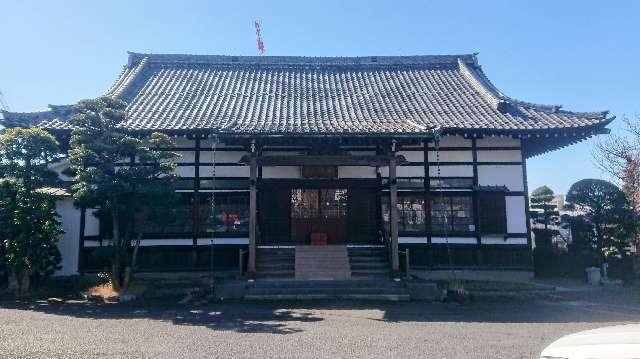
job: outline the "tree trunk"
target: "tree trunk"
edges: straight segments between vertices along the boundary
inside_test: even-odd
[[[135,246],[132,253],[130,265],[125,268],[125,271],[123,283],[123,289],[127,291],[133,278],[133,275],[137,265],[137,256],[142,236],[142,233],[139,233],[136,242]]]
[[[112,267],[111,280],[112,286],[115,291],[119,291],[121,287],[121,281],[122,277],[121,272],[121,265],[122,259],[120,237],[119,219],[119,215],[117,209],[112,209],[111,213],[112,219],[112,239],[114,248],[112,260]]]
[[[11,268],[10,270],[9,268],[8,279],[8,290],[16,294],[20,294],[19,293],[20,286],[17,273],[15,269]]]
[[[23,270],[22,272],[21,270],[20,287],[20,294],[23,295],[27,294],[29,292],[30,288],[32,271],[30,270]]]

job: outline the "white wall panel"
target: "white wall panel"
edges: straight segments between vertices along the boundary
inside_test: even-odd
[[[487,137],[483,138],[476,139],[476,147],[509,147],[520,146],[520,139],[516,139],[509,137]]]
[[[69,168],[69,164],[67,160],[65,159],[58,162],[48,165],[48,167],[50,170],[55,172],[62,181],[71,181],[75,179],[62,173],[63,172]]]
[[[243,156],[249,154],[244,151],[216,151],[215,158],[216,163],[238,163]],[[200,162],[209,163],[213,163],[213,151],[202,151],[200,154]]]
[[[87,209],[85,213],[85,227],[84,234],[87,236],[98,236],[100,232],[99,229],[100,229],[99,224],[99,219],[94,215],[96,211],[95,209]]]
[[[263,167],[262,174],[262,178],[273,178],[290,179],[294,179],[301,178],[300,167],[298,166],[274,166],[270,167]]]
[[[429,240],[425,237],[399,237],[398,239],[398,243],[401,244],[427,244]]]
[[[400,155],[404,156],[407,161],[412,162],[423,162],[424,160],[424,151],[398,151],[396,155]]]
[[[177,137],[179,138],[171,138],[172,142],[173,142],[175,147],[195,147],[195,141],[193,140],[182,137]]]
[[[245,245],[249,243],[249,238],[214,238],[214,245],[227,244]],[[211,243],[211,239],[203,238],[199,238],[197,241],[197,245],[210,245]]]
[[[176,151],[180,156],[177,160],[178,163],[191,163],[195,162],[195,152],[193,151]]]
[[[250,177],[250,170],[249,166],[239,165],[237,166],[216,166],[215,171],[217,177]],[[200,177],[212,177],[213,171],[213,166],[200,166]]]
[[[505,186],[512,191],[524,191],[524,186],[522,169],[522,165],[478,165],[478,181],[480,186]]]
[[[491,151],[487,151],[477,150],[477,158],[479,162],[518,162],[522,161],[521,150],[509,150]]]
[[[442,237],[432,237],[432,243],[440,243],[461,244],[475,244],[477,243],[477,239],[472,237],[450,237],[446,238]]]
[[[420,165],[421,166],[398,166],[396,169],[396,177],[424,177],[424,166]],[[382,177],[388,177],[388,167],[380,167],[380,172]]]
[[[56,202],[56,212],[60,215],[60,219],[62,223],[62,229],[64,232],[60,237],[58,244],[58,248],[61,255],[61,269],[56,271],[54,275],[59,276],[73,275],[77,274],[78,266],[79,241],[80,227],[80,210],[74,207],[72,197],[66,197]]]
[[[507,225],[507,233],[527,233],[526,201],[524,196],[505,196],[506,205]]]
[[[483,236],[481,239],[481,243],[483,244],[492,245],[503,245],[501,244],[510,245],[526,245],[527,243],[527,239],[525,238],[512,238],[496,237],[486,236],[488,237]]]
[[[462,151],[439,151],[439,158],[440,162],[467,162],[472,163],[473,159],[472,151],[468,150],[464,150]],[[429,162],[437,162],[437,155],[436,151],[429,151]]]
[[[472,141],[461,136],[445,136],[441,138],[440,142],[440,146],[443,147],[469,147],[472,145]],[[435,147],[433,143],[434,142],[430,142],[428,147]]]
[[[338,166],[338,178],[376,178],[376,172],[375,167],[365,166]]]
[[[193,166],[178,166],[175,170],[174,172],[180,177],[194,177],[195,175],[195,167]]]
[[[440,166],[441,176],[446,177],[473,177],[473,165],[454,165],[452,166]],[[431,177],[437,177],[437,167],[434,165],[429,167],[429,172]]]

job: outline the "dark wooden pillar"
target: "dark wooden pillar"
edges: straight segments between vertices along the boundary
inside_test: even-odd
[[[474,224],[476,240],[476,246],[475,250],[476,258],[476,263],[478,266],[482,266],[484,262],[483,255],[481,240],[481,229],[479,217],[480,215],[479,198],[478,200],[479,192],[478,166],[477,151],[477,140],[474,136],[472,139],[472,150],[473,172],[473,181],[472,204],[474,211]]]
[[[392,270],[397,273],[400,269],[399,267],[398,246],[398,222],[397,199],[397,188],[396,167],[395,146],[394,142],[391,159],[389,161],[389,180],[390,192],[390,219],[391,241],[391,260]]]
[[[255,273],[256,253],[256,235],[257,213],[257,166],[256,153],[253,144],[252,147],[252,151],[249,164],[250,168],[250,192],[249,215],[249,256],[247,266],[247,272],[251,273]]]

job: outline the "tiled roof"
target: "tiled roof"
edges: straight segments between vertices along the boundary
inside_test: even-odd
[[[282,57],[167,55],[130,53],[129,60],[118,79],[106,95],[123,99],[129,104],[126,128],[138,130],[214,130],[219,133],[250,134],[368,135],[418,135],[437,128],[447,131],[453,130],[510,131],[524,132],[551,129],[574,129],[600,127],[609,123],[606,112],[584,113],[566,111],[557,106],[536,105],[509,98],[496,89],[485,76],[473,55],[373,57]],[[28,114],[24,120],[46,128],[59,129],[69,128],[64,116],[48,111],[49,116]],[[5,117],[19,122],[20,114],[5,113]]]

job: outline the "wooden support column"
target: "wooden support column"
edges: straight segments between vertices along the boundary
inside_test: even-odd
[[[480,211],[478,195],[479,196],[478,188],[479,184],[478,173],[477,145],[477,140],[474,136],[472,139],[472,150],[473,172],[473,185],[474,189],[472,195],[472,204],[474,211],[474,224],[476,240],[476,248],[475,252],[476,256],[476,263],[478,266],[482,266],[484,262],[481,240],[481,232],[479,216],[479,209]]]
[[[393,155],[389,161],[389,165],[390,211],[391,249],[392,272],[399,272],[398,241],[398,222],[397,199],[397,187],[396,168],[395,145],[395,141],[392,149]]]
[[[255,148],[255,144],[252,144],[252,151],[249,163],[250,169],[250,193],[249,216],[249,256],[247,266],[247,273],[255,273],[256,253],[256,235],[257,213],[257,164]]]

